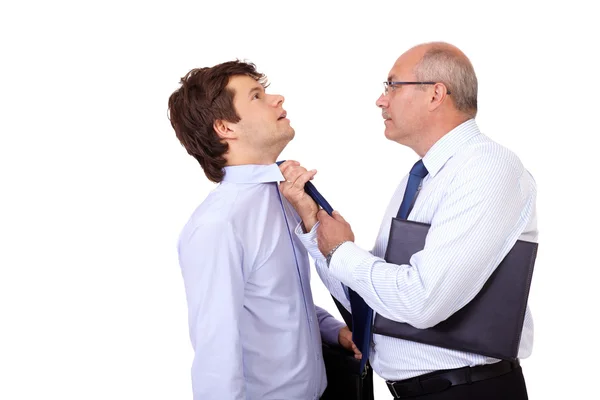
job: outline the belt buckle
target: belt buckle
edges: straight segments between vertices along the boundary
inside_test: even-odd
[[[397,392],[393,381],[388,381],[389,383],[389,387],[391,387],[393,396],[394,394],[394,398],[398,399],[402,398],[401,397]]]
[[[418,396],[422,394],[419,389],[421,389],[418,379],[415,382],[415,378],[407,380],[409,381],[403,384],[399,381],[395,382],[391,381],[387,381],[388,385],[391,389],[390,390],[396,399],[408,398],[409,397]],[[405,393],[400,394],[396,388],[396,384],[401,385],[404,390],[400,390]]]

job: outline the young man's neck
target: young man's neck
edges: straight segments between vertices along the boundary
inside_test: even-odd
[[[232,155],[226,155],[227,163],[226,161],[226,166],[251,165],[269,165],[275,163],[279,154],[275,155],[262,154],[260,155],[246,154],[234,156]]]

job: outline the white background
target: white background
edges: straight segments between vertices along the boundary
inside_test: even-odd
[[[440,39],[457,45],[470,57],[480,80],[478,126],[489,136],[517,153],[538,182],[539,251],[530,298],[536,331],[533,356],[522,363],[531,399],[597,398],[598,333],[592,327],[598,315],[597,194],[598,91],[597,20],[585,2],[433,2],[369,1],[350,5],[348,1],[290,2],[137,2],[123,1],[22,1],[0,6],[0,205],[0,399],[190,399],[191,346],[188,339],[185,296],[175,248],[179,231],[193,209],[214,187],[177,141],[167,118],[167,99],[187,70],[238,58],[252,61],[271,79],[270,93],[282,93],[296,136],[282,155],[319,170],[314,183],[352,225],[359,245],[371,249],[384,209],[397,183],[418,158],[412,151],[384,139],[382,119],[375,103],[393,61],[413,44]],[[332,301],[313,270],[313,291],[316,302],[338,315]],[[376,398],[390,398],[384,383],[377,377]]]

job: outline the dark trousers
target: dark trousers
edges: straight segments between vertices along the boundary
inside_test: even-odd
[[[527,400],[528,398],[526,387],[521,366],[506,374],[469,384],[465,384],[451,387],[441,392],[412,397],[404,397],[416,400],[452,400],[456,399],[465,400]]]

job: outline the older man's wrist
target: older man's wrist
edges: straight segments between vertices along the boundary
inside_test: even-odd
[[[311,231],[313,227],[318,221],[318,219],[316,215],[319,209],[310,207],[304,211],[298,214],[302,221],[302,227],[305,234]]]
[[[304,232],[305,233],[306,233],[310,232],[318,221],[316,214],[309,215],[300,215],[301,221],[302,219],[301,225]]]
[[[335,246],[330,251],[326,256],[326,262],[327,266],[329,266],[333,255],[340,246],[347,242],[350,242],[347,240],[341,242]]]

